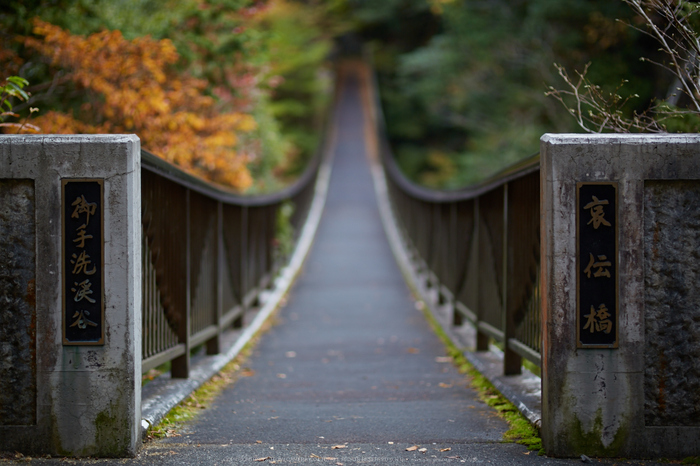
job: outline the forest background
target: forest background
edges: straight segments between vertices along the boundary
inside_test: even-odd
[[[248,192],[276,190],[299,174],[319,143],[320,130],[332,91],[332,68],[328,59],[338,52],[337,44],[366,43],[377,72],[389,138],[399,164],[411,179],[428,186],[451,190],[479,180],[510,164],[537,152],[542,133],[580,131],[568,108],[546,93],[553,88],[566,88],[555,63],[572,72],[588,67],[587,78],[600,86],[601,92],[630,102],[618,111],[631,115],[645,110],[654,100],[667,98],[674,76],[651,63],[659,58],[658,44],[642,32],[645,19],[621,0],[181,0],[11,0],[0,16],[0,63],[4,75],[26,77],[31,95],[25,102],[15,99],[13,111],[22,122],[34,107],[40,109],[30,121],[44,132],[137,132],[143,147],[205,178]],[[698,131],[698,118],[669,121],[669,131]]]

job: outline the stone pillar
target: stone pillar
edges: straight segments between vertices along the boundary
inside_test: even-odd
[[[0,135],[0,374],[0,449],[27,453],[78,456],[134,456],[140,444],[141,358],[141,236],[140,141],[135,135],[15,136]]]
[[[700,455],[700,256],[700,135],[546,135],[541,138],[541,199],[543,342],[543,408],[542,435],[546,453],[557,456],[678,457]],[[617,235],[589,238],[581,226],[608,228],[597,214],[604,214]],[[608,192],[593,199],[593,192]],[[589,269],[589,256],[595,264]]]

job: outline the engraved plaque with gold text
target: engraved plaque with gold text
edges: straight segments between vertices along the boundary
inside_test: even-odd
[[[618,348],[618,235],[617,202],[617,182],[578,182],[577,190],[577,348]]]
[[[62,230],[63,252],[63,345],[104,345],[104,242],[103,219],[103,180],[65,179],[62,182]]]

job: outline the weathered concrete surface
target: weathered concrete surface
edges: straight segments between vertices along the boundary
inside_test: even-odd
[[[645,186],[644,212],[645,276],[645,376],[645,425],[650,426],[700,426],[700,267],[700,181],[646,181]]]
[[[0,425],[33,425],[36,421],[36,308],[35,303],[36,249],[34,184],[32,180],[20,180],[4,179],[0,178],[0,336]]]
[[[544,135],[541,142],[542,270],[544,336],[543,357],[543,440],[548,453],[556,455],[591,454],[609,456],[684,456],[700,454],[700,430],[696,427],[653,427],[645,425],[646,328],[645,317],[645,181],[650,180],[695,180],[700,178],[700,135]],[[619,266],[619,349],[576,349],[576,184],[580,181],[618,181]],[[698,335],[698,321],[689,319],[690,334]]]
[[[34,188],[36,231],[36,343],[32,348],[36,353],[36,421],[27,426],[0,425],[0,450],[71,455],[134,455],[140,443],[140,363],[141,327],[141,294],[140,143],[136,136],[114,135],[110,136],[0,136],[0,179],[32,180]],[[101,346],[63,346],[62,341],[62,275],[61,182],[63,178],[104,179],[104,252],[105,344]]]

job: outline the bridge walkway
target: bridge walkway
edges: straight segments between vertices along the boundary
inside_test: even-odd
[[[324,213],[311,251],[302,272],[270,330],[263,335],[237,381],[219,396],[212,408],[205,410],[176,436],[149,443],[136,461],[157,464],[306,464],[417,464],[438,462],[511,464],[570,463],[564,460],[546,460],[516,444],[500,443],[508,425],[468,387],[468,381],[445,357],[445,349],[416,307],[394,259],[382,228],[365,149],[365,119],[359,79],[348,79],[342,89],[335,117],[336,132],[332,176]],[[424,452],[405,450],[413,445],[428,449]]]

